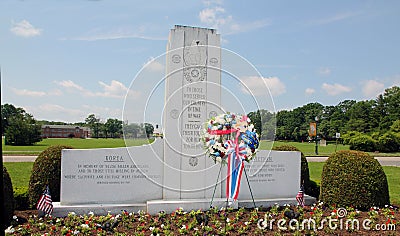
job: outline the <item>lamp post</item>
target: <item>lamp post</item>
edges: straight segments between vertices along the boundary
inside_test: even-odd
[[[318,155],[318,131],[317,133],[318,121],[319,119],[317,115],[315,118],[315,126],[316,130],[315,141],[315,154]]]

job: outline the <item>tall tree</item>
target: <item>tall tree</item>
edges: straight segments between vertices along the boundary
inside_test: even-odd
[[[106,139],[109,134],[111,138],[116,138],[121,136],[122,132],[122,126],[123,122],[122,121],[117,119],[113,119],[109,118],[104,125],[104,128],[106,132]]]
[[[90,114],[85,120],[85,122],[90,128],[93,132],[94,133],[94,137],[97,138],[99,137],[99,132],[101,127],[100,124],[100,119],[95,116],[95,114]]]
[[[25,113],[25,110],[22,108],[18,108],[11,104],[3,104],[5,105],[1,105],[1,109],[2,125],[1,132],[3,136],[5,132],[5,131],[9,125],[10,121],[11,118],[17,116],[21,115]]]
[[[147,138],[151,137],[149,136],[153,134],[154,128],[152,124],[148,123],[144,123],[144,126]]]
[[[2,113],[2,120],[6,125],[4,129],[5,144],[10,145],[32,145],[37,142],[41,141],[41,126],[36,123],[36,121],[31,114],[25,112],[25,110],[21,108],[17,108],[10,104],[2,105],[1,111]]]

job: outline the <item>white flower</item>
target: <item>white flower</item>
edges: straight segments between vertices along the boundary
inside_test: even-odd
[[[88,214],[89,216],[93,216],[94,214],[91,210]]]
[[[247,226],[249,223],[247,220],[244,224]]]
[[[75,230],[73,233],[74,235],[78,235],[80,232],[79,230]]]
[[[182,225],[181,229],[186,229],[186,226],[184,225]]]
[[[230,222],[230,218],[228,217],[226,220],[226,222],[230,223],[228,222]]]
[[[81,227],[84,228],[89,228],[89,225],[85,224],[81,224]]]
[[[217,157],[216,158],[217,163],[218,162],[222,162],[222,158],[219,156]]]
[[[154,227],[149,227],[149,230],[152,231],[156,228]]]
[[[11,226],[9,226],[5,231],[6,234],[13,234],[15,231],[15,229]]]
[[[160,224],[162,225],[159,227],[164,228],[164,224]]]
[[[15,214],[13,217],[14,220],[18,220],[18,218]]]

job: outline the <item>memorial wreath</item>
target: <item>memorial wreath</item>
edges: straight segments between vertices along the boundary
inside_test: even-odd
[[[227,164],[227,157],[232,153],[236,151],[236,154],[244,160],[248,162],[252,159],[257,151],[259,143],[259,139],[253,124],[251,124],[251,120],[245,115],[235,114],[231,113],[221,114],[211,118],[206,123],[203,133],[203,140],[207,153],[215,162],[219,162],[223,164]]]

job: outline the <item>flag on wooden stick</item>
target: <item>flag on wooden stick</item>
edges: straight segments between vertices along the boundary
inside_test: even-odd
[[[37,209],[41,211],[45,212],[45,213],[50,215],[53,211],[53,206],[51,197],[50,192],[49,186],[47,185],[45,190],[42,195],[37,205]]]

